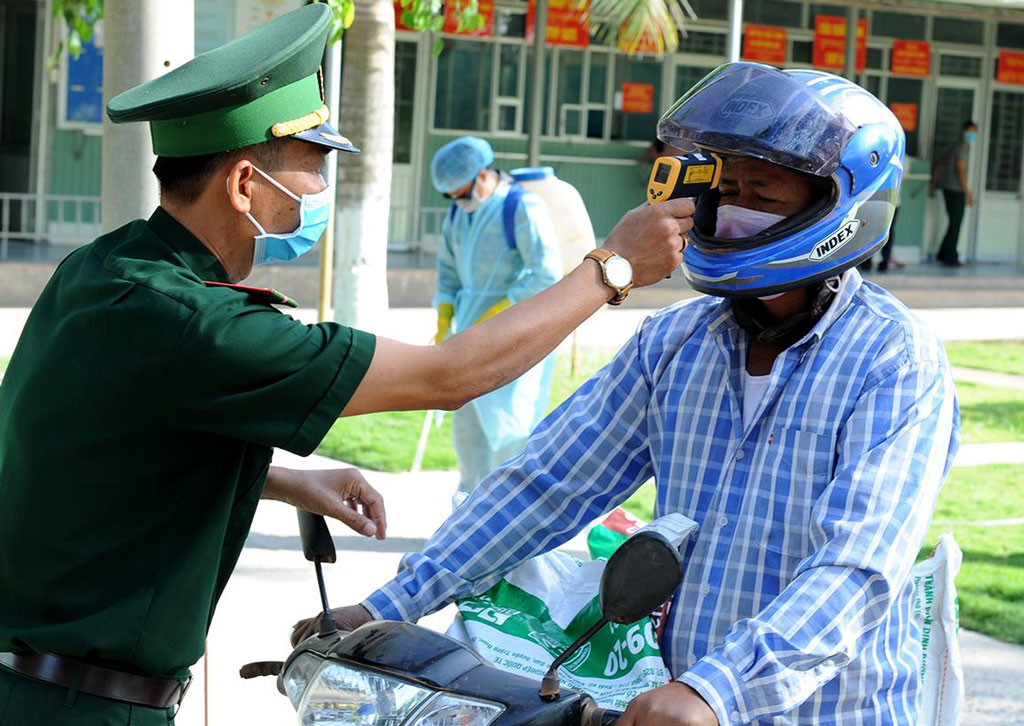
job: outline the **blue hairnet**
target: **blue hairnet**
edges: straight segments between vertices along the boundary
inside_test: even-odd
[[[465,136],[457,139],[441,147],[434,156],[431,163],[431,176],[434,187],[441,193],[450,193],[471,182],[478,173],[492,164],[494,160],[494,154],[492,148],[488,142],[477,137]]]

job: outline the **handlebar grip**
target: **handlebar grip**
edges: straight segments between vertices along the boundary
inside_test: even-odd
[[[275,676],[279,675],[285,664],[280,661],[261,661],[247,664],[242,666],[239,673],[241,678],[246,679],[267,676]]]
[[[591,712],[585,715],[586,726],[614,726],[622,715],[622,712],[610,709],[594,708]]]
[[[601,726],[614,726],[623,713],[618,711],[610,709],[606,709],[601,715]]]

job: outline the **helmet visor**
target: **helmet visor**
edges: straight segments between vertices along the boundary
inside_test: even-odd
[[[715,69],[679,99],[662,117],[658,126],[658,137],[665,143],[682,148],[698,146],[723,152],[758,158],[796,170],[820,176],[830,175],[838,167],[843,150],[856,129],[849,120],[828,108],[813,88],[772,67],[751,63],[731,63]]]

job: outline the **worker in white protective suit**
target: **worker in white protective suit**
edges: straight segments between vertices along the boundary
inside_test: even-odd
[[[437,262],[437,288],[433,304],[439,312],[435,342],[495,315],[505,309],[544,290],[563,276],[558,241],[549,211],[542,199],[511,183],[510,177],[491,167],[495,158],[491,146],[482,139],[469,136],[454,140],[438,150],[431,163],[431,176],[435,188],[454,203],[442,222],[442,239]],[[456,505],[490,471],[519,452],[532,429],[539,423],[549,407],[553,354],[513,382],[464,406],[453,414],[453,441],[460,468],[459,492],[455,498]]]

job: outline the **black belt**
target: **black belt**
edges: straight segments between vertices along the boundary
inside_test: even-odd
[[[114,700],[148,707],[166,709],[180,704],[191,681],[191,677],[183,681],[172,679],[156,679],[120,671],[50,654],[16,653],[0,653],[0,664],[20,674],[67,688],[78,682],[77,691]]]

